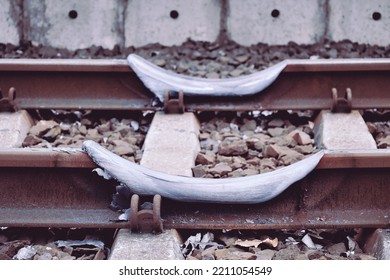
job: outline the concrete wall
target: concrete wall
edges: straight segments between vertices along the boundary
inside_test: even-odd
[[[337,41],[347,39],[361,43],[384,45],[390,45],[390,0],[217,0],[76,0],[0,0],[0,43],[10,43],[17,44],[21,39],[48,46],[66,48],[71,50],[97,45],[112,49],[115,45],[124,46],[141,46],[151,43],[160,43],[167,46],[180,44],[189,39],[213,42],[220,38],[232,39],[243,45],[249,45],[261,42],[269,44],[285,44],[290,41],[306,44],[318,42],[326,38]]]
[[[209,41],[215,41],[219,34],[221,9],[219,0],[171,0],[167,1],[157,0],[129,0],[127,8],[125,26],[125,46],[136,46],[136,47],[152,43],[158,42],[164,45],[168,45],[181,44],[189,38],[194,40]]]
[[[124,19],[123,12],[125,8],[125,1],[91,0],[85,0],[81,1],[75,0],[28,0],[24,1],[23,26],[25,39],[45,45],[56,47],[72,49],[85,48],[95,44],[107,48],[111,48],[116,44],[121,44],[123,36],[123,23]]]
[[[329,0],[329,25],[328,34],[330,39],[338,41],[347,38],[353,41],[364,43],[383,45],[390,45],[390,0],[350,0],[346,1],[338,0]]]
[[[319,0],[315,1],[311,0],[277,0],[267,1],[249,0],[243,1],[229,0],[229,13],[227,19],[227,28],[229,37],[238,43],[244,45],[249,45],[264,42],[271,44],[285,44],[291,41],[307,44],[311,44],[317,42],[322,38],[326,29],[326,9],[324,9],[324,1]]]
[[[18,44],[21,38],[21,33],[19,29],[20,24],[19,23],[21,15],[21,3],[18,1],[4,0],[0,0],[0,43],[7,43]]]

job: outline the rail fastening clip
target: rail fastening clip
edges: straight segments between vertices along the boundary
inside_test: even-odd
[[[161,216],[161,196],[156,194],[153,198],[153,205],[151,209],[145,209],[139,210],[139,197],[136,193],[131,197],[130,210],[130,228],[132,232],[153,233],[158,233],[163,231],[163,228]]]
[[[1,89],[0,87],[0,112],[15,112],[19,109],[15,102],[16,94],[16,89],[13,87],[11,87],[8,92],[8,96],[4,98]]]
[[[184,103],[184,95],[183,91],[165,91],[164,94],[164,112],[167,114],[183,114],[185,110]]]
[[[350,88],[346,88],[345,98],[340,98],[338,97],[338,93],[336,88],[332,88],[332,103],[331,112],[334,113],[350,113],[352,109],[352,91]]]

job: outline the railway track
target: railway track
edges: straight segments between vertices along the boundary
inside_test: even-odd
[[[133,110],[163,110],[164,104],[152,102],[154,95],[143,84],[128,66],[125,60],[51,60],[20,59],[16,60],[2,59],[0,63],[0,84],[5,96],[10,88],[15,88],[17,96],[15,102],[19,109],[50,109]],[[185,97],[185,111],[242,111],[265,110],[315,110],[330,109],[333,103],[332,94],[332,88],[337,89],[339,97],[343,97],[347,88],[352,90],[352,109],[387,109],[390,101],[387,92],[389,86],[388,73],[390,69],[390,63],[388,59],[332,59],[328,60],[288,60],[286,67],[275,82],[260,94],[247,97],[223,97],[219,98],[207,97]]]
[[[390,109],[390,98],[387,91],[389,87],[390,59],[319,60],[311,61],[290,60],[274,83],[262,92],[251,97],[225,97],[221,98],[205,97],[191,97],[167,93],[164,103],[159,102],[137,77],[124,60],[103,61],[88,60],[2,60],[0,62],[0,85],[3,91],[2,108],[7,111],[18,110],[51,110],[56,109],[101,111],[108,113],[127,111],[177,112],[222,111],[307,110],[322,110],[343,111],[374,109]],[[158,204],[158,209],[152,213],[162,223],[156,227],[167,229],[197,229],[201,230],[240,229],[257,230],[266,229],[333,228],[389,228],[390,199],[387,187],[390,181],[390,149],[358,149],[352,150],[328,150],[316,167],[309,175],[293,184],[277,197],[264,203],[231,205],[226,203],[193,203],[155,197],[154,205]],[[108,208],[118,182],[105,180],[90,171],[98,167],[82,149],[0,148],[0,155],[0,206],[0,225],[4,227],[135,228],[143,225],[130,221],[118,221],[118,214]],[[140,200],[152,201],[153,197],[147,196]],[[145,226],[150,228],[150,220]]]
[[[192,204],[163,199],[162,215],[164,228],[203,229],[276,229],[308,227],[313,228],[346,227],[387,227],[389,213],[387,196],[388,170],[390,164],[389,151],[343,151],[326,154],[313,172],[308,177],[292,186],[280,196],[274,200],[259,205],[236,205]],[[91,174],[91,170],[97,167],[83,151],[32,149],[24,149],[2,149],[0,156],[2,185],[1,190],[2,194],[0,211],[2,226],[51,227],[87,227],[120,228],[128,227],[129,223],[116,221],[118,214],[107,208],[115,191],[115,183],[106,181],[97,175]]]

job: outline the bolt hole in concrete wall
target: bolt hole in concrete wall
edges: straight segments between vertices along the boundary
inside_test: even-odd
[[[76,19],[78,16],[78,12],[75,10],[70,10],[68,14],[69,18],[72,19]]]
[[[274,18],[276,18],[280,16],[280,11],[277,9],[273,9],[271,12],[271,16]]]
[[[380,12],[373,12],[372,16],[373,20],[377,21],[381,19],[382,16]]]
[[[170,17],[173,19],[177,19],[179,16],[179,14],[177,10],[174,10],[170,11]]]

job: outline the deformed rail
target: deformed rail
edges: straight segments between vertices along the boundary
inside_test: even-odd
[[[353,227],[390,227],[390,150],[373,150],[369,151],[336,151],[325,155],[315,170],[303,179],[295,183],[276,198],[264,203],[249,205],[239,205],[192,203],[162,199],[161,212],[164,228],[231,229],[251,229]],[[97,167],[82,150],[56,149],[27,149],[0,149],[0,226],[45,227],[84,227],[117,228],[130,227],[129,222],[118,221],[118,213],[109,209],[111,197],[115,192],[116,182],[104,180],[91,170]],[[22,109],[80,109],[103,110],[162,110],[164,105],[156,101],[153,94],[142,83],[124,60],[13,60],[1,59],[0,64],[0,86],[4,95],[10,89],[8,98],[12,107]],[[253,96],[236,98],[184,97],[185,111],[232,111],[330,109],[336,101],[333,93],[338,92],[342,101],[344,92],[348,95],[345,99],[352,109],[390,109],[390,96],[388,92],[390,85],[390,59],[354,59],[350,60],[317,60],[309,61],[291,60],[275,82],[263,91]]]
[[[390,150],[374,150],[372,151],[337,151],[325,154],[315,170],[305,178],[295,183],[279,196],[267,202],[253,205],[236,205],[181,202],[162,198],[161,213],[164,228],[189,229],[257,229],[353,227],[390,227],[390,193],[388,189],[390,182]],[[47,227],[83,227],[118,228],[129,227],[129,222],[118,221],[118,214],[108,208],[117,182],[104,180],[92,171],[96,166],[85,153],[79,150],[55,150],[27,148],[29,149],[0,149],[0,226]]]
[[[62,60],[58,59],[48,60],[22,59],[15,60],[4,59],[0,61],[0,86],[4,92],[11,88],[16,88],[15,104],[22,109],[58,109],[129,110],[161,110],[163,105],[152,101],[154,94],[147,89],[130,68],[125,60]],[[350,59],[322,60],[289,60],[286,67],[273,84],[260,93],[253,96],[243,97],[201,97],[185,97],[184,101],[186,110],[191,111],[220,111],[281,110],[328,109],[332,107],[332,89],[336,89],[342,98],[348,88],[352,93],[352,109],[390,108],[390,97],[388,93],[390,86],[390,59]]]

